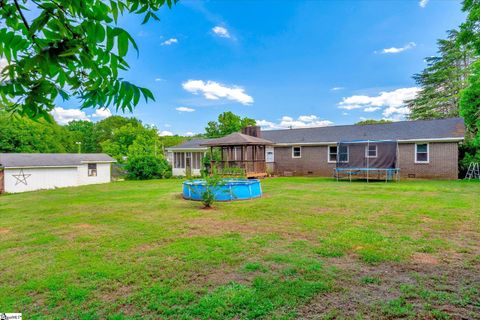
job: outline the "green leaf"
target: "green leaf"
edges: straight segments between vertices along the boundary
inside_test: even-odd
[[[129,39],[127,34],[126,33],[122,33],[118,35],[117,40],[118,51],[118,55],[122,57],[126,56],[126,55],[128,51],[128,43]]]

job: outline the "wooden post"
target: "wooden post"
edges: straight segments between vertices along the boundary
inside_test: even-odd
[[[210,174],[214,173],[213,172],[214,159],[213,158],[213,148],[211,145],[210,150]]]
[[[257,148],[255,144],[253,147],[253,153],[252,157],[253,163],[253,170],[254,172],[258,171],[256,169],[256,150],[257,152],[256,148]]]

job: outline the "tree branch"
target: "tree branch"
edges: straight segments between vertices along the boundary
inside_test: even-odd
[[[23,22],[28,32],[30,29],[30,27],[27,20],[26,19],[23,13],[17,0],[14,0],[14,1],[16,8],[20,15]]]

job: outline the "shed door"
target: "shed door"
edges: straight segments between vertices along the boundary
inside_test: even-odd
[[[267,163],[273,163],[274,161],[274,147],[267,146],[266,149],[266,159],[265,159]]]
[[[4,170],[0,169],[0,193],[3,193],[4,191]]]

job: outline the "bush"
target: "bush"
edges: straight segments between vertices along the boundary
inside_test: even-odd
[[[145,180],[163,178],[168,178],[172,176],[170,164],[164,159],[150,155],[142,155],[140,156],[134,156],[129,158],[125,167],[127,171],[127,179],[134,180]]]
[[[205,176],[205,190],[202,194],[202,204],[203,204],[205,208],[211,208],[215,201],[216,201],[215,196],[218,191],[218,188],[224,184],[224,182],[221,176],[216,173],[214,169],[211,175],[209,175]]]

